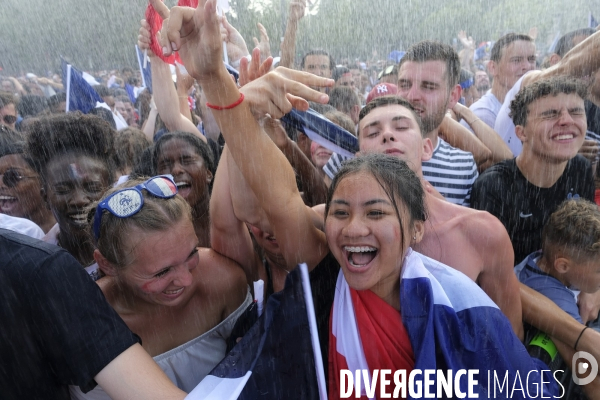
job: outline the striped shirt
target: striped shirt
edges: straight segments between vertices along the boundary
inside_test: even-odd
[[[341,167],[343,162],[350,158],[348,158],[337,153],[333,152],[332,155],[326,165],[323,166],[323,170],[328,177],[333,180],[335,176]]]
[[[472,185],[478,176],[477,166],[473,157],[472,153],[461,150],[453,147],[439,137],[438,143],[430,160],[422,163],[422,170],[424,178],[443,195],[446,200],[452,203],[465,206],[470,206],[470,198]]]

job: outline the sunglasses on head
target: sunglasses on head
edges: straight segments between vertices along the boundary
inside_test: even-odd
[[[99,203],[96,209],[93,226],[94,237],[97,241],[99,238],[103,211],[107,210],[113,215],[119,218],[127,218],[139,212],[143,206],[144,200],[141,190],[144,189],[150,194],[155,197],[166,199],[174,197],[178,191],[177,187],[171,175],[161,175],[153,177],[142,183],[134,187],[130,187],[119,190],[111,194]]]
[[[21,180],[31,178],[36,178],[36,176],[25,176],[20,173],[17,169],[8,169],[2,174],[2,180],[3,184],[7,187],[12,188],[16,187]]]
[[[6,115],[3,117],[3,121],[7,124],[12,124],[16,122],[17,118],[16,116],[10,115]]]

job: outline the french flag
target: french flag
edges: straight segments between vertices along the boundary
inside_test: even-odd
[[[63,59],[61,61],[63,83],[65,81],[66,101],[66,112],[73,111],[80,111],[85,114],[89,113],[93,109],[97,107],[99,103],[103,103],[103,100],[93,88],[85,79],[82,72],[72,66]]]
[[[547,384],[543,389],[545,396],[557,396],[559,391],[547,365],[531,356],[513,332],[509,322],[496,305],[470,278],[458,271],[409,249],[402,270],[402,278],[400,284],[400,298],[402,322],[408,334],[415,358],[414,369],[452,371],[475,369],[479,371],[474,392],[480,398],[529,398],[528,393],[540,393],[541,370],[546,370],[543,381]],[[348,286],[341,272],[336,287],[336,292],[332,314],[332,329],[336,352],[344,358],[350,371],[368,369]],[[509,387],[495,393],[492,389],[494,384],[494,372],[502,381],[507,374]],[[467,379],[460,379],[460,389],[461,393],[468,393]],[[512,390],[515,381],[522,384],[523,390]],[[534,371],[535,379],[527,379],[529,371]],[[368,398],[366,391],[362,384],[362,395]],[[436,381],[431,391],[437,393]],[[417,375],[418,379],[423,379],[423,375]]]
[[[305,263],[288,274],[284,290],[269,297],[261,317],[257,321],[228,354],[198,385],[185,399],[189,400],[269,399],[321,399],[326,400],[326,387],[323,363],[320,349],[309,275]]]
[[[358,149],[358,139],[353,135],[347,131],[333,123],[320,114],[313,110],[301,111],[293,109],[292,111],[281,118],[282,123],[295,128],[303,132],[313,141],[330,150],[347,158],[353,158]]]

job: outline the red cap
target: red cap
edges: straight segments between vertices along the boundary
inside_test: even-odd
[[[367,104],[372,100],[378,97],[386,96],[391,95],[395,95],[398,93],[398,89],[396,85],[388,83],[380,83],[375,86],[370,92],[367,97],[366,102]]]

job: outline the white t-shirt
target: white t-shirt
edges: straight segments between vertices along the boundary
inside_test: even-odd
[[[521,153],[522,149],[522,143],[515,133],[515,126],[512,119],[509,115],[510,109],[510,104],[514,99],[518,93],[521,87],[523,78],[528,74],[523,75],[508,92],[497,116],[495,125],[493,127],[510,149],[515,157]]]
[[[472,112],[482,121],[492,128],[493,128],[499,111],[502,105],[496,97],[492,93],[490,89],[487,93],[469,107]],[[463,119],[460,123],[467,128],[472,131],[470,127]]]
[[[36,239],[41,239],[44,237],[44,233],[40,227],[36,224],[28,219],[10,216],[6,214],[0,213],[0,228],[11,230],[21,234],[26,235],[32,237]]]

